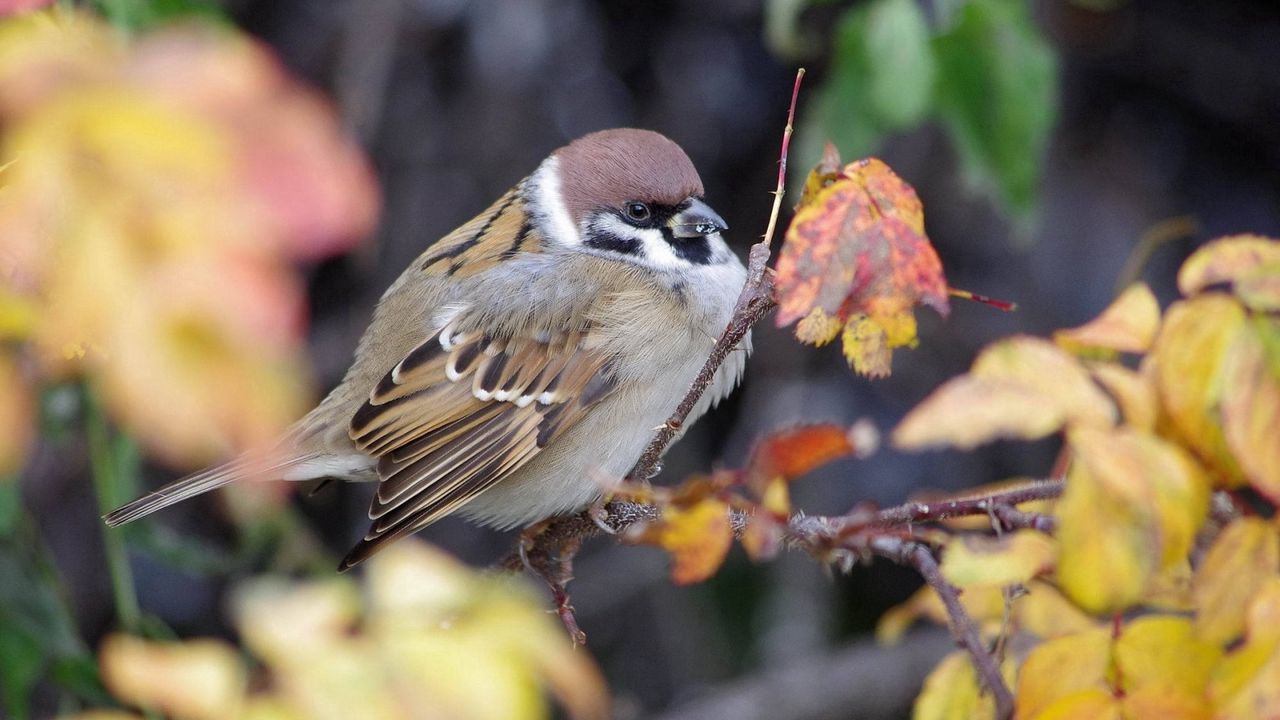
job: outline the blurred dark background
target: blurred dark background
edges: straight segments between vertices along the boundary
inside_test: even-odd
[[[920,348],[895,354],[893,377],[875,382],[855,377],[834,348],[808,349],[769,325],[758,328],[745,386],[670,453],[660,482],[672,482],[717,464],[737,465],[762,431],[801,421],[869,418],[886,431],[939,383],[965,370],[980,346],[1011,333],[1040,334],[1086,321],[1107,304],[1134,249],[1169,219],[1190,215],[1197,228],[1155,248],[1140,271],[1165,303],[1173,297],[1176,266],[1196,245],[1218,235],[1245,232],[1280,235],[1280,9],[1270,0],[1212,3],[1033,2],[1033,20],[1057,57],[1058,109],[1044,161],[1036,217],[1019,221],[966,183],[949,136],[935,123],[889,135],[876,152],[920,192],[928,229],[952,285],[1020,303],[1016,314],[959,302],[945,321],[922,310]],[[337,382],[380,293],[425,246],[484,208],[553,149],[586,132],[617,125],[663,131],[686,149],[703,175],[709,202],[728,220],[734,245],[742,252],[765,228],[794,66],[807,66],[806,97],[824,87],[831,55],[830,21],[850,3],[820,3],[797,16],[811,42],[792,58],[766,44],[766,17],[796,3],[731,0],[594,1],[590,0],[232,0],[223,7],[233,21],[276,49],[285,65],[326,91],[375,163],[386,199],[381,230],[362,251],[311,269],[313,359],[322,385]],[[913,633],[900,648],[874,649],[867,636],[882,610],[905,599],[919,583],[910,572],[880,562],[841,576],[800,555],[753,567],[737,550],[717,578],[695,587],[673,588],[662,552],[601,539],[585,548],[571,589],[580,620],[625,718],[860,718],[905,716],[925,672],[950,645],[940,632]],[[886,449],[868,460],[834,463],[796,485],[796,505],[811,513],[841,513],[862,501],[893,505],[922,490],[952,490],[1015,476],[1043,476],[1057,451],[1052,444],[1001,444],[970,453],[901,454]],[[68,583],[76,616],[91,640],[112,626],[111,598],[85,460],[64,448],[40,452],[24,490]],[[160,552],[139,552],[134,559],[142,605],[184,635],[228,633],[222,591],[252,567],[234,561],[180,570]],[[293,503],[335,560],[362,531],[370,487],[339,485]],[[154,548],[196,543],[213,552],[244,544],[211,499],[169,510],[150,522]],[[449,520],[421,534],[472,563],[484,566],[510,549],[513,538]],[[147,482],[158,485],[174,472],[151,467]],[[812,158],[792,158],[796,174]]]

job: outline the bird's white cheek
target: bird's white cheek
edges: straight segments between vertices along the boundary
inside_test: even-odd
[[[530,179],[535,200],[534,205],[542,216],[543,226],[549,231],[550,240],[566,247],[573,247],[581,244],[581,237],[564,202],[560,186],[559,159],[553,156],[544,161]]]
[[[643,258],[650,266],[660,270],[682,270],[690,268],[690,263],[677,256],[671,246],[658,229],[632,229],[631,232],[635,233],[641,238]]]

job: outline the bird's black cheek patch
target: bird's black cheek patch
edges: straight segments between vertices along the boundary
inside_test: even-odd
[[[626,237],[596,228],[591,228],[584,239],[584,244],[588,247],[600,250],[606,250],[628,255],[641,255],[641,243],[639,239],[634,237]]]
[[[709,239],[705,237],[678,239],[669,228],[663,228],[662,233],[664,239],[671,247],[676,256],[692,264],[701,265],[707,265],[711,263],[713,253]]]

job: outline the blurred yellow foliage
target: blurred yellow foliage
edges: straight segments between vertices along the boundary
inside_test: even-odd
[[[1047,510],[1057,523],[1053,538],[1028,544],[1029,529],[997,539],[954,536],[944,542],[943,575],[966,590],[960,599],[985,635],[1007,634],[1018,666],[1015,718],[1268,718],[1280,713],[1280,529],[1274,519],[1243,517],[1206,525],[1212,492],[1247,486],[1274,503],[1280,496],[1280,363],[1280,240],[1237,235],[1208,243],[1187,260],[1178,278],[1185,297],[1160,314],[1149,288],[1135,284],[1091,323],[1055,334],[1056,345],[1029,337],[1000,341],[982,352],[969,373],[946,383],[905,417],[892,436],[899,447],[948,446],[966,448],[1001,438],[1033,439],[1060,431],[1070,462],[1062,496]],[[963,706],[991,714],[971,701],[978,680],[949,660],[938,666],[917,706],[917,717],[933,717],[940,699],[958,698]],[[945,623],[947,616],[936,594],[927,588],[882,618],[880,636],[892,640],[920,615]],[[1136,370],[1119,363],[1118,353],[1141,354]],[[1112,618],[1111,629],[1089,614]]]
[[[8,19],[0,24],[0,314],[6,337],[28,341],[25,352],[45,377],[90,376],[114,416],[165,460],[193,465],[270,441],[306,407],[308,374],[302,354],[305,299],[290,261],[338,252],[371,230],[379,201],[369,168],[320,99],[286,76],[267,50],[229,28],[176,27],[128,40],[87,14],[57,9]]]
[[[234,647],[208,639],[163,644],[124,636],[109,638],[100,652],[103,677],[113,695],[132,706],[155,709],[180,719],[379,719],[518,720],[549,717],[544,688],[556,697],[571,718],[590,719],[607,717],[609,700],[601,677],[587,654],[575,651],[559,626],[543,611],[537,598],[515,581],[480,575],[424,544],[409,539],[371,560],[363,593],[347,578],[305,583],[258,579],[240,592],[235,615],[246,649],[263,663],[248,690],[250,672]],[[92,712],[74,718],[88,720]]]

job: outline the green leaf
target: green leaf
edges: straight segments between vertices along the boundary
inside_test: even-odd
[[[0,691],[6,716],[18,720],[29,717],[29,697],[42,672],[45,659],[45,654],[35,637],[13,621],[6,612],[0,615]]]
[[[934,40],[938,69],[936,102],[941,115],[956,144],[969,180],[1002,201],[1020,220],[1027,221],[1034,214],[1044,151],[1056,116],[1057,74],[1054,54],[1033,23],[1028,6],[1020,0],[970,0],[956,13],[954,26]]]
[[[864,15],[865,19],[852,32],[863,35],[856,42],[862,46],[869,72],[866,78],[869,109],[887,129],[898,129],[918,124],[930,109],[935,75],[935,64],[928,24],[916,0],[879,0],[853,11],[849,15]]]
[[[928,26],[915,0],[875,0],[869,4],[857,6],[846,12],[836,29],[831,75],[816,98],[816,126],[806,134],[823,139],[829,137],[846,155],[859,156],[871,152],[886,132],[906,128],[919,123],[930,109],[935,71]]]
[[[196,19],[217,24],[225,24],[229,22],[220,6],[212,0],[95,0],[91,3],[110,23],[122,29],[135,32],[149,29],[162,24],[179,20]]]
[[[19,504],[17,517],[7,533],[0,537],[0,692],[3,696],[5,717],[28,717],[28,697],[36,683],[50,671],[68,663],[88,668],[88,678],[71,691],[83,696],[79,689],[96,683],[96,663],[81,639],[64,596],[63,587],[31,520]]]

